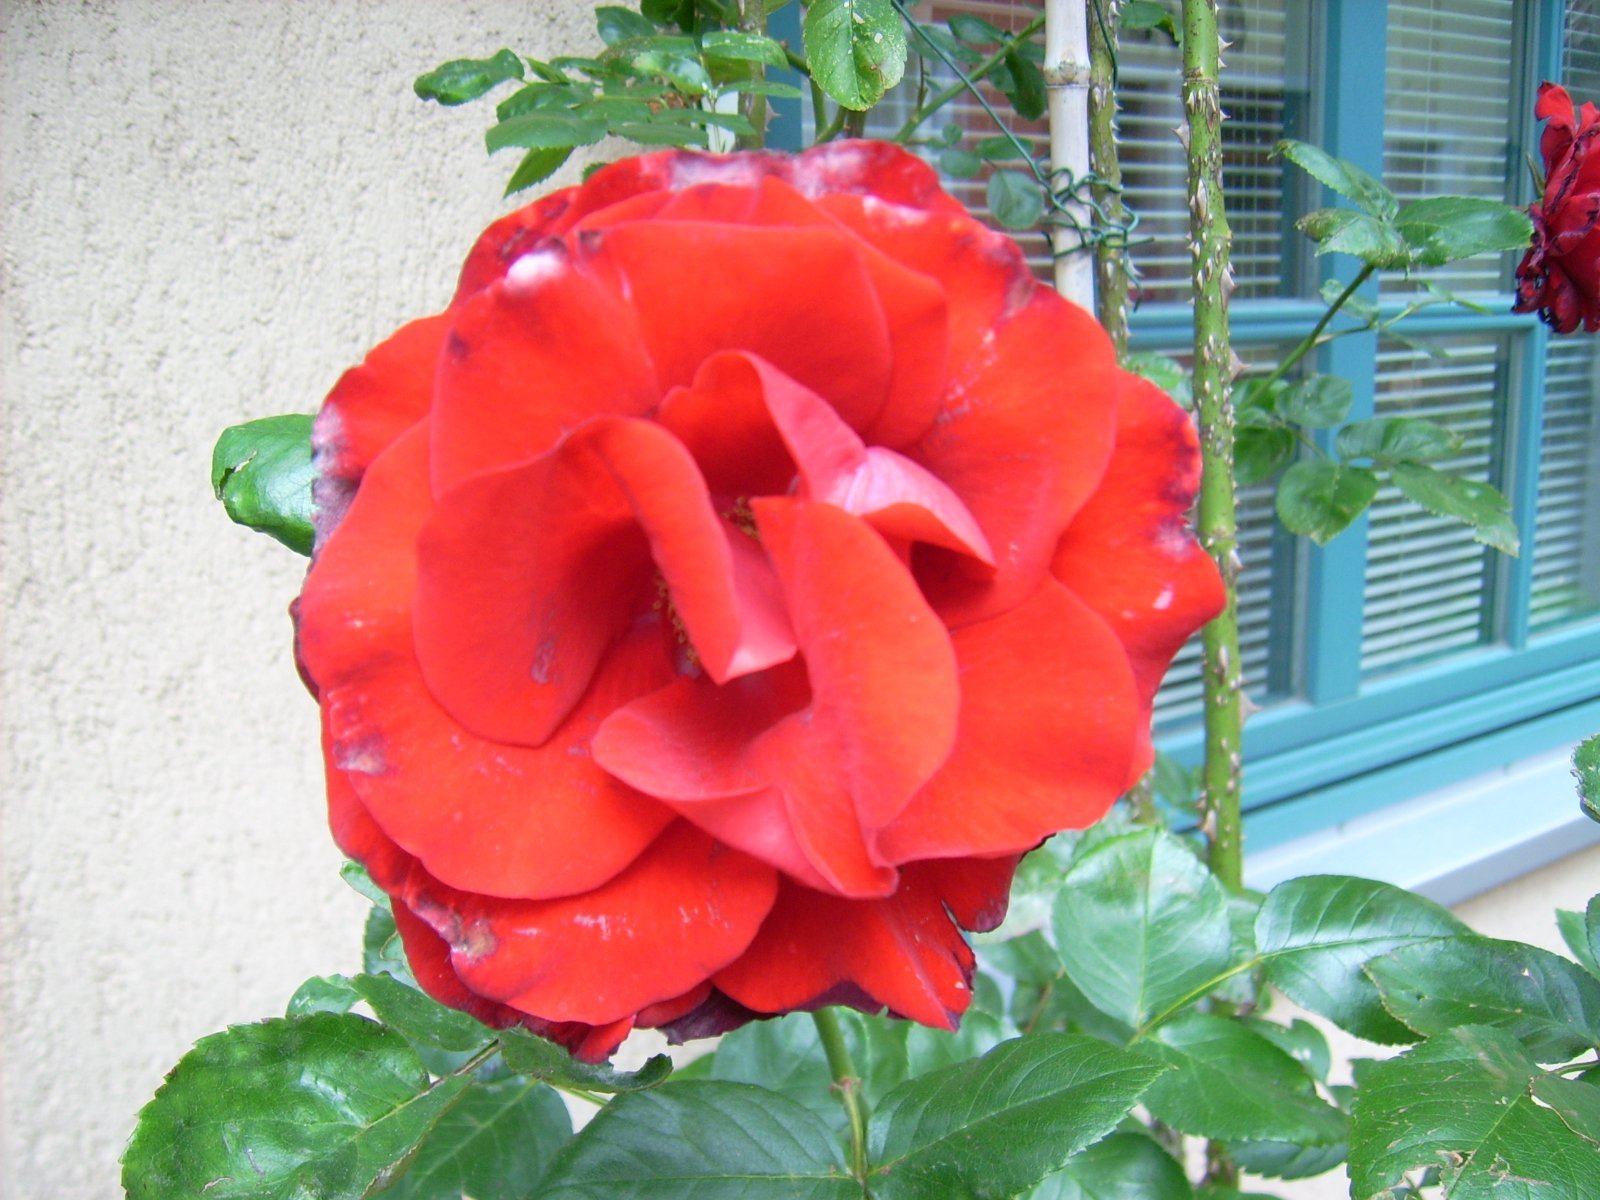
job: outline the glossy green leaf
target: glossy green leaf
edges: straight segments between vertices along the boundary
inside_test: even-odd
[[[611,134],[647,146],[671,146],[704,148],[710,143],[705,130],[689,126],[666,124],[625,123],[612,127]]]
[[[1533,1059],[1548,1062],[1564,1062],[1587,1050],[1600,1050],[1600,982],[1571,962],[1548,951],[1522,943],[1474,936],[1454,939],[1444,944],[1427,943],[1400,948],[1366,963],[1365,971],[1377,986],[1388,1011],[1424,1037],[1469,1023],[1503,1029],[1519,1040]]]
[[[1166,831],[1148,829],[1111,839],[1079,859],[1065,876],[1054,910],[1054,936],[1066,973],[1098,1009],[1133,1028],[1141,1027],[1229,968],[1233,953],[1225,889],[1185,845]]]
[[[585,91],[572,85],[550,83],[542,81],[528,84],[510,94],[496,106],[496,121],[505,121],[513,117],[541,110],[564,110],[583,97]]]
[[[1348,1147],[1344,1141],[1318,1146],[1306,1146],[1290,1142],[1250,1141],[1227,1142],[1227,1151],[1238,1167],[1251,1174],[1273,1179],[1302,1179],[1324,1174],[1345,1162],[1348,1156]]]
[[[508,181],[503,195],[509,196],[544,181],[564,164],[570,156],[574,148],[562,145],[529,149]]]
[[[1600,821],[1600,733],[1588,738],[1578,746],[1574,754],[1574,773],[1577,779],[1580,803],[1583,810],[1592,820]]]
[[[781,69],[788,64],[782,44],[770,38],[759,34],[735,30],[713,30],[704,34],[701,40],[701,53],[707,61],[757,62]]]
[[[1296,442],[1293,433],[1288,429],[1277,427],[1241,426],[1236,430],[1235,445],[1235,471],[1237,482],[1242,486],[1251,486],[1269,479],[1293,458]]]
[[[1308,378],[1289,383],[1277,401],[1277,409],[1285,419],[1314,428],[1328,428],[1342,423],[1348,414],[1353,398],[1353,388],[1349,381],[1337,376],[1315,375]]]
[[[465,1013],[442,1005],[418,989],[387,974],[361,974],[350,980],[350,985],[370,1006],[379,1019],[411,1040],[446,1050],[463,1051],[478,1049],[494,1039],[496,1033]]]
[[[1572,1079],[1554,1075],[1533,1078],[1530,1091],[1535,1100],[1555,1112],[1569,1130],[1600,1149],[1600,1088],[1592,1080]]]
[[[469,1082],[463,1077],[433,1083],[402,1036],[355,1015],[323,1013],[235,1027],[203,1039],[181,1059],[151,1102],[143,1109],[123,1159],[123,1185],[130,1200],[361,1200],[397,1171]]]
[[[955,13],[948,18],[947,24],[952,34],[957,38],[971,45],[978,46],[994,45],[1005,39],[1006,35],[994,24],[975,15],[967,13]]]
[[[879,1200],[922,1200],[929,1197],[1010,1197],[1062,1166],[1068,1157],[1111,1131],[1161,1072],[1160,1067],[1091,1038],[1067,1034],[1038,1034],[1003,1042],[978,1059],[914,1078],[885,1097],[871,1124],[871,1194]]]
[[[690,96],[701,96],[712,90],[713,82],[692,43],[682,39],[671,39],[672,42],[684,42],[684,49],[662,47],[628,50],[627,60],[635,70],[665,79],[679,90]]]
[[[1043,74],[1039,67],[1018,52],[1014,51],[1005,57],[1004,63],[1009,69],[1013,85],[1005,92],[1016,113],[1025,120],[1037,120],[1044,115],[1046,103],[1046,86]]]
[[[425,100],[432,100],[447,106],[459,105],[478,98],[502,82],[524,78],[522,59],[508,49],[502,49],[489,59],[459,59],[450,61],[416,79],[414,85],[416,95]]]
[[[833,1080],[811,1015],[795,1013],[771,1020],[752,1022],[722,1037],[711,1065],[710,1077],[722,1081],[758,1085],[784,1096],[808,1109],[831,1128],[840,1126],[845,1113],[831,1089]],[[858,1013],[835,1009],[856,1069],[865,1080],[881,1067],[870,1053],[866,1031]],[[904,1077],[904,1057],[902,1048],[897,1072]]]
[[[414,984],[414,980],[391,914],[386,905],[369,911],[363,935],[363,969],[370,974],[389,974],[402,981]]]
[[[1189,409],[1193,407],[1191,377],[1186,368],[1168,356],[1154,352],[1144,351],[1129,354],[1123,364],[1124,368],[1154,383],[1170,396],[1182,407]]]
[[[1063,1169],[1050,1176],[1027,1195],[1027,1200],[1193,1200],[1193,1190],[1180,1164],[1149,1137],[1137,1133],[1115,1132],[1072,1157]]]
[[[1390,190],[1358,165],[1336,157],[1309,143],[1286,139],[1277,144],[1274,153],[1295,164],[1333,191],[1353,201],[1371,216],[1385,220],[1394,217],[1399,209],[1398,200]]]
[[[1034,178],[1019,171],[1009,170],[997,170],[989,177],[986,187],[986,203],[996,222],[1006,229],[1021,230],[1033,227],[1043,217],[1044,203],[1041,188]]]
[[[485,132],[485,143],[490,154],[509,147],[536,149],[570,148],[596,143],[607,134],[606,121],[576,117],[564,113],[537,111],[500,122]]]
[[[1460,196],[1435,196],[1416,201],[1406,206],[1395,219],[1395,226],[1411,248],[1415,261],[1425,266],[1437,266],[1486,253],[1526,249],[1531,239],[1534,227],[1525,213],[1489,199]]]
[[[1304,876],[1280,884],[1267,895],[1256,923],[1257,945],[1268,981],[1297,1003],[1366,1040],[1389,1044],[1414,1041],[1414,1034],[1383,1009],[1376,987],[1360,970],[1368,960],[1405,946],[1468,935],[1472,931],[1442,907],[1403,889],[1376,881],[1340,876]]]
[[[234,522],[265,533],[300,554],[310,554],[313,546],[312,485],[315,474],[312,464],[311,434],[312,416],[304,414],[291,414],[252,421],[227,428],[218,439],[213,452],[211,478],[214,494]]]
[[[1410,249],[1392,224],[1366,213],[1344,208],[1328,208],[1315,211],[1297,220],[1297,226],[1317,243],[1316,253],[1320,255],[1337,252],[1348,253],[1374,266],[1382,268],[1402,268],[1410,263]]]
[[[945,28],[919,23],[914,26],[911,40],[913,48],[918,55],[925,59],[941,60],[941,56],[966,65],[972,65],[982,61],[985,55],[953,37]]]
[[[686,27],[692,23],[694,16],[694,0],[641,0],[640,8],[643,15],[659,26],[667,26],[675,24]]]
[[[298,988],[288,1003],[285,1015],[289,1017],[307,1016],[318,1012],[341,1013],[348,1012],[361,998],[349,979],[341,974],[311,977]]]
[[[1132,1047],[1143,1056],[1176,1069],[1158,1078],[1143,1098],[1143,1105],[1158,1119],[1187,1133],[1212,1138],[1291,1142],[1301,1145],[1332,1145],[1344,1140],[1346,1124],[1344,1114],[1318,1097],[1309,1073],[1291,1056],[1241,1022],[1212,1014],[1190,1011],[1175,1018]]]
[[[1173,17],[1163,5],[1153,0],[1125,0],[1118,19],[1119,28],[1125,30],[1159,29],[1166,32],[1175,46],[1180,43],[1180,34]]]
[[[560,1147],[572,1136],[571,1119],[559,1095],[543,1084],[515,1078],[476,1083],[442,1117],[401,1179],[382,1193],[383,1200],[455,1200],[467,1194],[475,1200],[525,1200],[536,1195],[538,1181]]]
[[[559,1153],[535,1194],[544,1200],[861,1200],[861,1187],[849,1177],[832,1131],[807,1109],[777,1093],[749,1084],[696,1079],[622,1096],[607,1105]]]
[[[1326,1038],[1316,1026],[1300,1018],[1295,1018],[1286,1026],[1269,1019],[1251,1017],[1243,1019],[1248,1028],[1264,1037],[1296,1060],[1318,1081],[1326,1081],[1332,1064],[1331,1052]]]
[[[1390,469],[1391,478],[1402,493],[1425,509],[1437,515],[1455,518],[1468,525],[1475,539],[1506,554],[1516,556],[1519,552],[1519,535],[1511,516],[1509,500],[1494,487],[1416,463],[1396,463]]]
[[[813,80],[835,101],[852,110],[867,110],[902,78],[907,54],[906,38],[901,20],[889,0],[812,0],[805,12],[802,37]]]
[[[1592,1140],[1573,1131],[1556,1110],[1535,1101],[1530,1087],[1540,1070],[1510,1034],[1496,1028],[1466,1027],[1433,1038],[1389,1061],[1356,1063],[1357,1091],[1352,1122],[1349,1166],[1353,1196],[1379,1197],[1409,1174],[1430,1167],[1438,1168],[1442,1194],[1456,1200],[1592,1200],[1600,1183],[1600,1153]]]
[[[1460,436],[1441,425],[1425,419],[1401,417],[1379,417],[1352,423],[1339,430],[1335,447],[1343,459],[1369,458],[1378,463],[1387,464],[1404,461],[1421,462],[1451,457],[1460,451],[1462,444]]]
[[[654,37],[657,33],[656,24],[647,17],[630,9],[617,6],[603,5],[595,8],[597,31],[602,41],[609,46],[628,39]]]
[[[1580,965],[1592,975],[1600,977],[1600,958],[1596,955],[1597,943],[1591,940],[1591,934],[1600,935],[1600,930],[1591,929],[1586,913],[1557,909],[1556,914],[1558,928],[1565,943]],[[1591,901],[1591,908],[1595,908],[1597,899]]]
[[[1320,459],[1299,461],[1288,469],[1279,483],[1276,495],[1276,512],[1284,527],[1294,533],[1311,537],[1318,545],[1325,545],[1367,509],[1378,491],[1378,478],[1370,470]]]
[[[553,1042],[522,1030],[513,1028],[499,1032],[501,1052],[507,1066],[514,1072],[560,1086],[570,1086],[591,1092],[616,1093],[639,1091],[656,1087],[671,1074],[671,1059],[665,1055],[652,1056],[636,1073],[619,1071],[607,1064],[590,1064],[577,1061],[562,1047]]]

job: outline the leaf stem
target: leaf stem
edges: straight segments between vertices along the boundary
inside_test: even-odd
[[[833,1008],[822,1008],[811,1012],[834,1082],[834,1086],[848,1119],[850,1130],[851,1169],[854,1177],[864,1185],[867,1175],[866,1136],[867,1106],[860,1092],[861,1080],[854,1065],[839,1020]]]
[[[1281,379],[1311,351],[1322,343],[1319,339],[1335,315],[1376,270],[1374,264],[1364,264],[1353,280],[1333,302],[1312,329],[1261,383],[1261,388],[1266,388]]]
[[[983,78],[998,65],[1019,45],[1041,29],[1045,22],[1045,15],[1041,13],[1024,27],[1001,42],[996,50],[977,64],[968,76],[960,78],[937,93],[910,116],[891,140],[903,145],[927,119],[961,93]],[[943,56],[935,45],[935,52]]]
[[[753,128],[753,133],[740,137],[740,146],[750,149],[761,149],[765,143],[765,129],[767,121],[767,97],[759,92],[745,93],[740,102],[746,109],[745,115]],[[743,0],[738,26],[741,31],[757,36],[765,36],[767,27],[766,0]],[[765,80],[765,66],[758,60],[752,63],[753,79],[758,83]]]

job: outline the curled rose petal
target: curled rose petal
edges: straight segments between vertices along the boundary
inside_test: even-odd
[[[1600,331],[1600,109],[1588,102],[1578,111],[1566,89],[1546,81],[1540,86],[1535,117],[1546,122],[1540,145],[1545,175],[1543,195],[1528,211],[1534,225],[1533,243],[1516,270],[1516,312],[1537,312],[1558,333],[1571,333],[1581,325],[1588,332]]]
[[[389,895],[416,978],[431,995],[495,1025],[519,1024],[598,1060],[638,1025],[694,1037],[793,1009],[841,1002],[950,1029],[969,1002],[973,957],[964,934],[999,922],[1018,857],[1050,833],[1094,822],[1148,759],[1150,698],[1173,649],[1220,605],[1220,583],[1185,524],[1197,457],[1187,418],[1160,393],[1121,371],[1094,320],[1034,281],[1017,246],[971,219],[919,159],[891,146],[847,141],[798,155],[665,152],[623,161],[495,223],[475,244],[449,309],[403,329],[339,382],[316,424],[320,539],[296,612],[298,660],[320,706],[334,837]]]

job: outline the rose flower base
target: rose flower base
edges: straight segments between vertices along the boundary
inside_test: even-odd
[[[490,226],[472,250],[449,309],[403,327],[340,380],[315,422],[317,551],[296,610],[298,660],[321,705],[334,836],[388,894],[416,977],[428,993],[497,1027],[524,1024],[591,1060],[605,1059],[634,1025],[697,1037],[776,1013],[839,1003],[951,1028],[968,1005],[973,956],[962,934],[1000,921],[1017,858],[1052,833],[1093,823],[1150,763],[1150,699],[1173,652],[1223,602],[1219,577],[1185,524],[1199,469],[1191,422],[1160,390],[1117,367],[1108,340],[1090,317],[1033,280],[1016,245],[973,220],[920,161],[888,145],[842,142],[795,156],[658,153],[617,163]]]

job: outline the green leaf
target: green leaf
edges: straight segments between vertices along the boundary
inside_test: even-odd
[[[349,981],[350,985],[371,1007],[380,1020],[413,1041],[452,1051],[476,1050],[495,1038],[495,1032],[465,1013],[442,1005],[416,988],[387,974],[362,974]]]
[[[315,474],[312,464],[311,431],[313,417],[303,414],[291,414],[257,420],[229,427],[220,435],[213,452],[211,478],[214,493],[232,521],[268,535],[300,554],[310,554],[313,546],[312,485]]]
[[[1595,1143],[1570,1129],[1558,1111],[1535,1102],[1530,1085],[1540,1070],[1508,1032],[1494,1029],[1467,1026],[1436,1037],[1389,1061],[1355,1063],[1357,1090],[1352,1122],[1349,1166],[1353,1196],[1383,1196],[1409,1172],[1438,1167],[1442,1194],[1456,1200],[1592,1200],[1600,1173]]]
[[[1378,306],[1353,293],[1343,301],[1340,311],[1369,325],[1375,323],[1379,316]],[[1348,283],[1331,277],[1320,285],[1319,294],[1330,307],[1343,295]]]
[[[1162,5],[1152,0],[1125,0],[1118,19],[1119,28],[1125,30],[1160,29],[1167,33],[1175,46],[1180,43],[1179,31],[1172,17]]]
[[[975,178],[981,171],[984,165],[984,160],[972,152],[958,148],[946,148],[939,153],[938,162],[940,170],[953,178],[964,179]]]
[[[1068,975],[1095,1007],[1133,1028],[1139,1028],[1229,968],[1233,953],[1225,889],[1181,841],[1162,830],[1148,829],[1109,840],[1081,857],[1065,875],[1054,911],[1055,940]]]
[[[1268,479],[1293,458],[1296,442],[1291,430],[1279,427],[1242,426],[1236,430],[1235,451],[1235,470],[1237,482],[1242,486],[1250,486]]]
[[[786,67],[787,61],[783,46],[779,42],[762,35],[738,30],[714,30],[703,34],[701,41],[701,53],[707,61],[756,62],[778,68]]]
[[[1043,116],[1046,104],[1046,86],[1044,77],[1040,68],[1017,52],[1012,50],[1004,60],[1011,73],[1013,84],[1012,88],[1006,93],[1016,113],[1026,120],[1036,120]]]
[[[1164,354],[1147,351],[1129,354],[1123,364],[1124,368],[1156,384],[1184,409],[1193,408],[1191,376],[1182,365]]]
[[[1331,1053],[1326,1039],[1317,1027],[1302,1019],[1295,1018],[1286,1026],[1258,1017],[1246,1018],[1247,1026],[1289,1054],[1307,1070],[1317,1081],[1326,1081],[1331,1065]]]
[[[673,124],[657,124],[630,123],[613,126],[611,130],[612,135],[643,145],[665,145],[683,147],[705,147],[709,144],[707,136],[703,129]]]
[[[933,25],[917,24],[913,26],[912,40],[916,53],[924,59],[939,59],[941,50],[944,57],[969,65],[981,62],[984,55],[954,38],[947,30]]]
[[[1555,1111],[1565,1125],[1574,1133],[1600,1148],[1600,1087],[1591,1082],[1563,1078],[1559,1076],[1548,1075],[1534,1078],[1531,1085],[1531,1092],[1535,1099]]]
[[[386,905],[373,908],[369,913],[363,935],[363,969],[370,974],[388,974],[404,982],[415,983],[391,913]]]
[[[1383,1009],[1376,987],[1360,972],[1363,963],[1401,947],[1469,935],[1471,931],[1444,908],[1399,887],[1370,880],[1336,876],[1308,876],[1285,881],[1267,895],[1256,923],[1257,945],[1269,982],[1301,1006],[1327,1018],[1345,1030],[1367,1040],[1389,1044],[1412,1041],[1415,1036]]]
[[[1227,1143],[1228,1153],[1240,1168],[1252,1174],[1275,1179],[1297,1179],[1313,1177],[1334,1169],[1347,1159],[1348,1147],[1343,1141],[1321,1146],[1304,1146],[1287,1142],[1253,1141],[1234,1141]]]
[[[414,80],[414,91],[418,97],[448,106],[459,105],[478,98],[502,82],[524,78],[522,59],[508,49],[501,49],[494,57],[486,59],[460,59],[447,62]]]
[[[1386,1009],[1424,1037],[1468,1024],[1504,1029],[1522,1043],[1536,1061],[1565,1062],[1587,1049],[1600,1049],[1600,983],[1573,963],[1551,952],[1522,943],[1475,936],[1454,939],[1447,944],[1428,943],[1401,948],[1367,963],[1364,970],[1379,988]]]
[[[536,1195],[540,1176],[572,1132],[570,1116],[559,1095],[542,1084],[515,1078],[476,1083],[443,1115],[402,1178],[382,1193],[383,1200],[452,1200],[468,1194],[475,1200],[523,1200]]]
[[[1070,1158],[1064,1168],[1044,1180],[1029,1196],[1027,1200],[1193,1200],[1193,1191],[1181,1166],[1150,1137],[1130,1132],[1115,1132]]]
[[[675,1082],[654,1091],[625,1094],[607,1105],[558,1155],[535,1194],[545,1200],[861,1200],[861,1187],[847,1174],[832,1131],[807,1109],[772,1091],[748,1084],[700,1080]]]
[[[1437,266],[1485,253],[1526,249],[1534,230],[1526,214],[1495,201],[1465,196],[1437,196],[1416,201],[1406,206],[1395,219],[1395,226],[1412,250],[1413,258],[1424,266]]]
[[[1470,527],[1476,540],[1509,555],[1519,554],[1519,536],[1510,514],[1510,503],[1495,487],[1414,463],[1397,463],[1390,467],[1391,478],[1400,491],[1429,512],[1462,521]]]
[[[1277,409],[1285,419],[1314,428],[1328,428],[1342,423],[1348,414],[1353,398],[1353,388],[1349,381],[1337,376],[1315,375],[1289,384],[1277,401]]]
[[[996,222],[1006,229],[1021,230],[1035,226],[1043,216],[1044,202],[1039,184],[1033,177],[1014,170],[998,170],[989,177],[986,187],[986,203]]]
[[[1577,779],[1580,802],[1583,811],[1593,820],[1600,821],[1600,733],[1583,741],[1574,752],[1574,773]],[[1596,919],[1593,915],[1593,900],[1590,905],[1591,914],[1590,921],[1592,928]]]
[[[685,28],[692,24],[694,17],[694,0],[641,0],[640,6],[642,14],[658,26],[678,25]]]
[[[597,31],[602,41],[609,46],[628,39],[654,37],[657,33],[656,23],[645,16],[626,8],[606,5],[595,8]]]
[[[592,1092],[618,1093],[639,1091],[656,1087],[671,1074],[671,1059],[665,1055],[652,1056],[637,1072],[630,1073],[617,1070],[607,1064],[578,1063],[562,1046],[522,1030],[513,1028],[499,1032],[502,1057],[513,1072],[562,1086],[569,1086]]]
[[[1380,417],[1355,422],[1342,428],[1337,435],[1336,448],[1342,459],[1369,458],[1380,464],[1427,461],[1448,458],[1459,452],[1462,445],[1460,436],[1433,421],[1404,417]]]
[[[691,96],[704,95],[712,89],[713,83],[691,41],[686,49],[669,48],[665,46],[628,51],[627,60],[635,70],[665,79],[682,92]],[[679,43],[684,39],[657,39],[664,42]]]
[[[831,1090],[833,1080],[811,1015],[794,1013],[776,1019],[752,1022],[722,1037],[712,1062],[710,1078],[724,1081],[758,1085],[783,1095],[813,1112],[832,1128],[845,1116],[836,1096]],[[867,1037],[858,1014],[836,1009],[854,1064],[864,1079],[870,1076],[875,1065],[867,1056]],[[904,1073],[903,1049],[899,1072]]]
[[[1026,160],[1029,156],[1032,143],[1027,139],[1010,137],[1002,135],[995,135],[978,140],[974,148],[976,153],[987,161],[996,162]]]
[[[1178,1068],[1158,1078],[1143,1098],[1143,1105],[1158,1119],[1190,1134],[1213,1138],[1292,1142],[1301,1145],[1333,1145],[1345,1139],[1345,1115],[1317,1096],[1311,1077],[1295,1059],[1241,1022],[1212,1014],[1190,1011],[1159,1027],[1151,1037],[1134,1044],[1133,1049],[1152,1060]]]
[[[352,860],[347,860],[340,866],[340,876],[352,889],[374,904],[387,907],[390,899],[373,880],[364,865]]]
[[[901,21],[889,0],[813,0],[806,10],[803,25],[803,41],[813,80],[833,99],[848,109],[863,110],[871,107],[902,78],[907,52],[906,36]]]
[[[433,1083],[402,1036],[355,1015],[321,1013],[234,1027],[201,1040],[178,1064],[143,1111],[123,1158],[123,1184],[130,1200],[289,1200],[314,1196],[324,1200],[361,1200],[397,1172],[469,1081],[463,1077]]]
[[[570,148],[597,142],[607,134],[605,121],[577,117],[563,113],[536,111],[501,122],[485,132],[485,143],[490,154],[509,147],[532,149]]]
[[[1596,954],[1600,946],[1600,931],[1588,919],[1589,915],[1600,916],[1600,896],[1591,900],[1589,914],[1560,909],[1556,910],[1557,924],[1563,939],[1579,963],[1592,975],[1600,977],[1600,957]]]
[[[1318,243],[1316,253],[1320,255],[1336,252],[1348,253],[1374,266],[1382,268],[1401,268],[1410,264],[1410,250],[1394,225],[1370,214],[1342,208],[1325,208],[1308,214],[1297,221],[1297,226]]]
[[[1325,545],[1367,509],[1378,491],[1378,478],[1370,470],[1320,459],[1299,461],[1288,469],[1279,483],[1276,495],[1276,510],[1281,522],[1291,532],[1310,537],[1319,545]]]
[[[1116,1126],[1162,1070],[1123,1050],[1077,1034],[1037,1034],[1001,1043],[979,1059],[914,1078],[885,1097],[871,1124],[871,1193],[880,1200],[919,1200],[924,1197],[1011,1197],[1062,1165],[1068,1156],[1099,1139]]]
[[[971,14],[958,13],[949,17],[947,23],[952,34],[957,38],[971,45],[979,46],[995,44],[1005,40],[1006,36],[999,28],[986,20]]]
[[[546,179],[562,166],[570,156],[575,147],[562,145],[529,149],[509,179],[503,194],[509,196],[541,182]]]
[[[336,974],[313,977],[305,981],[296,991],[287,1005],[286,1017],[299,1017],[321,1012],[346,1013],[362,998],[346,976]]]
[[[1335,157],[1309,143],[1286,139],[1277,144],[1273,153],[1291,161],[1333,191],[1353,201],[1368,214],[1381,220],[1393,218],[1399,209],[1398,200],[1389,189],[1356,164]]]

